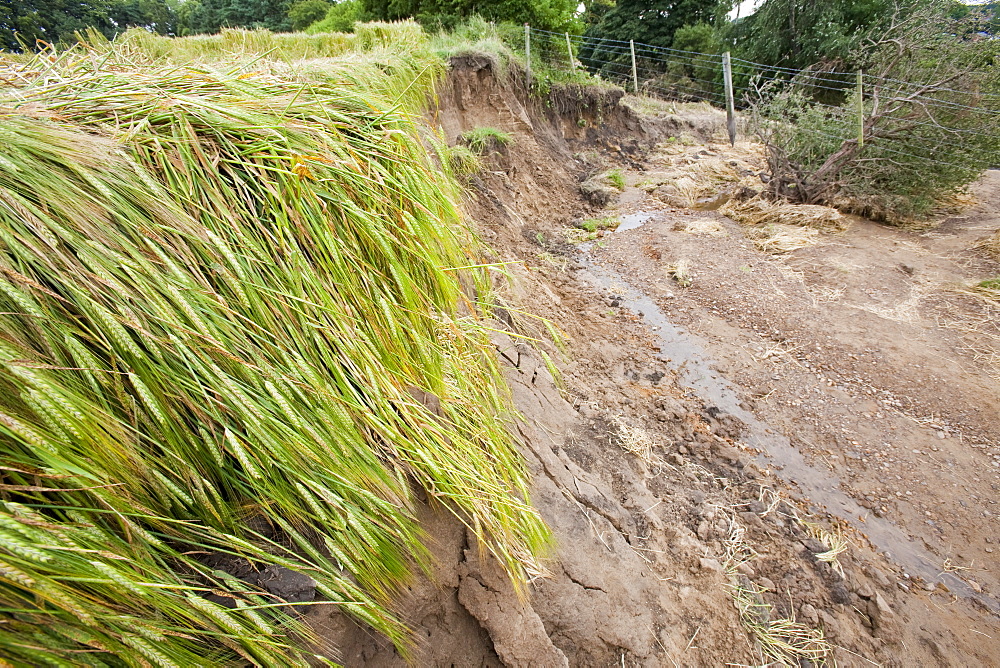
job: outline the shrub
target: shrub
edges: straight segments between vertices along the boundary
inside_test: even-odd
[[[305,31],[309,34],[328,33],[349,33],[354,32],[354,24],[362,20],[364,14],[361,0],[346,0],[331,5],[323,18],[307,27]]]

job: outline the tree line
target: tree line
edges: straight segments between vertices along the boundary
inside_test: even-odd
[[[733,16],[734,0],[583,0],[494,0],[488,4],[475,0],[201,0],[6,0],[0,3],[0,39],[7,50],[34,49],[38,40],[50,43],[72,39],[75,33],[91,27],[110,37],[134,26],[161,34],[178,36],[214,33],[225,27],[263,28],[273,31],[351,31],[354,21],[415,19],[430,29],[451,29],[475,14],[496,22],[527,23],[539,29],[583,35],[598,40],[631,40],[656,46],[708,53],[730,50],[738,57],[769,65],[798,69],[822,63],[851,70],[862,39],[898,18],[899,12],[916,11],[938,4],[950,15],[960,19],[975,11],[982,13],[981,32],[990,35],[1000,34],[1000,0],[972,7],[955,0],[766,0],[750,16]]]

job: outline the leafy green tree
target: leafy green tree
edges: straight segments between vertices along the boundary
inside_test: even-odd
[[[291,28],[289,13],[291,0],[186,0],[178,10],[178,33],[185,35],[217,32],[224,27],[263,28],[277,32],[288,32]]]
[[[979,15],[958,20],[950,19],[948,3],[925,0],[905,15],[895,12],[884,28],[867,36],[864,47],[851,57],[868,75],[864,89],[864,116],[860,128],[856,93],[851,93],[840,108],[816,104],[793,79],[790,83],[773,81],[749,116],[766,148],[773,194],[799,202],[831,204],[877,218],[896,220],[929,212],[939,199],[972,182],[1000,156],[1000,40],[983,39],[979,34]]]
[[[176,25],[176,10],[165,0],[125,0],[113,3],[110,15],[113,22],[119,31],[129,28],[138,27],[163,35],[175,33]]]
[[[477,14],[488,20],[500,22],[525,23],[544,30],[576,32],[575,12],[578,5],[577,0],[496,0],[485,4],[475,0],[362,0],[365,12],[377,20],[396,20],[412,18],[425,25],[453,28],[464,19]]]
[[[764,64],[799,70],[819,64],[831,68],[852,70],[857,66],[851,54],[857,52],[866,35],[891,21],[897,3],[893,0],[766,0],[753,14],[730,25],[727,34],[735,55],[746,60]]]
[[[610,73],[616,70],[616,65],[627,61],[631,57],[621,49],[620,43],[630,41],[662,47],[671,48],[677,31],[684,27],[699,24],[714,24],[732,4],[725,0],[619,0],[612,9],[608,10],[600,19],[588,27],[585,36],[592,39],[580,50],[579,59],[592,70]]]
[[[288,16],[292,30],[299,31],[303,30],[315,23],[324,19],[332,5],[326,0],[300,0],[289,7]]]
[[[71,38],[76,31],[83,31],[92,26],[111,38],[117,29],[111,19],[113,0],[93,0],[86,2],[67,0],[10,0],[0,4],[0,38],[4,49],[20,51],[22,42],[29,48],[34,48],[37,40],[52,43]]]
[[[334,32],[348,33],[353,32],[355,23],[365,19],[361,0],[344,0],[330,6],[324,18],[312,24],[306,28],[306,32],[312,34]]]

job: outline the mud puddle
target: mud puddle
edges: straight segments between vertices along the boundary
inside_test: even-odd
[[[621,223],[614,231],[619,233],[639,228],[651,219],[652,219],[654,214],[645,212],[638,212],[621,216]]]
[[[741,440],[758,453],[758,465],[772,469],[785,482],[795,485],[813,505],[845,521],[866,537],[879,552],[902,567],[912,577],[919,576],[929,583],[942,583],[953,593],[977,600],[993,611],[1000,611],[1000,601],[976,592],[953,573],[942,572],[938,559],[921,547],[900,528],[886,519],[875,517],[840,489],[840,480],[829,473],[812,467],[784,435],[743,407],[739,399],[742,388],[735,386],[718,372],[706,352],[707,347],[701,339],[671,322],[653,299],[633,286],[618,272],[602,266],[591,256],[589,244],[583,244],[579,260],[585,266],[580,278],[597,288],[609,290],[622,298],[622,306],[639,315],[658,339],[661,353],[669,368],[677,373],[679,382],[702,400],[707,407],[714,407],[741,420],[747,426]],[[637,228],[650,219],[652,214],[643,213],[623,217],[619,232]]]

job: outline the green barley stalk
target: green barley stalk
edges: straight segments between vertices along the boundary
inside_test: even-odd
[[[359,53],[321,74],[187,66],[131,65],[142,53],[106,47],[104,59],[67,57],[14,64],[19,90],[0,91],[0,478],[0,654],[21,665],[306,665],[308,633],[301,623],[203,562],[208,553],[244,558],[256,565],[277,564],[311,575],[326,599],[406,649],[407,630],[391,611],[393,596],[426,557],[414,511],[415,485],[465,522],[519,583],[543,571],[537,559],[547,546],[548,532],[527,498],[528,477],[508,427],[508,399],[484,324],[469,306],[488,283],[482,265],[457,212],[455,184],[432,165],[408,108],[430,93],[441,64],[388,53],[382,25],[363,38],[379,50],[370,61],[394,65],[389,75],[353,65]],[[413,400],[414,389],[440,398],[439,414]],[[238,607],[225,610],[205,596],[228,591]]]

